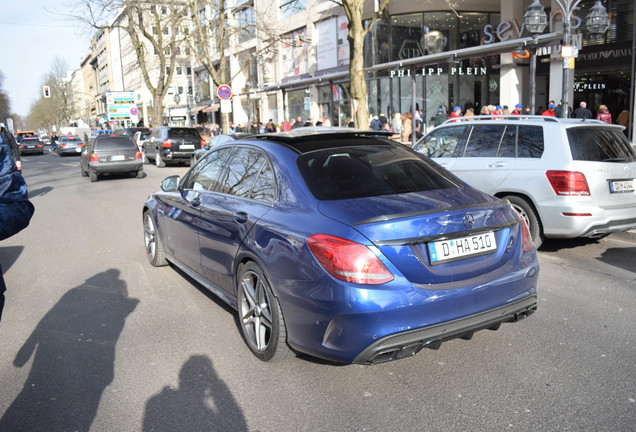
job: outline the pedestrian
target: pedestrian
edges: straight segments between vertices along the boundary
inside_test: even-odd
[[[373,115],[368,129],[378,131],[380,130],[382,126],[380,122],[379,118],[377,115]]]
[[[523,105],[519,103],[517,104],[516,104],[514,109],[511,114],[514,115],[522,115],[523,111]]]
[[[412,116],[411,112],[408,112],[403,114],[403,126],[401,140],[403,142],[411,142],[411,138],[410,138],[412,131]]]
[[[503,115],[503,108],[501,105],[497,105],[492,113],[493,116],[499,116]],[[495,117],[492,119],[497,120],[502,120],[502,117]]]
[[[0,127],[0,240],[3,240],[17,233],[27,227],[34,212],[34,207],[28,199],[27,186],[21,174],[18,170],[15,161],[13,148],[17,146],[12,134],[7,131],[4,127]],[[3,277],[2,269],[0,264],[0,320],[4,304],[4,294],[6,287]]]
[[[401,113],[397,112],[396,112],[393,117],[391,124],[391,128],[394,134],[400,136],[402,131],[403,124],[402,123],[402,118]]]
[[[573,116],[574,118],[587,119],[592,119],[593,115],[591,111],[586,107],[586,103],[585,101],[581,101],[578,108],[573,112]]]
[[[550,104],[547,110],[546,110],[540,115],[545,116],[556,117],[555,112],[555,108],[556,108],[554,104]]]
[[[438,107],[437,113],[436,114],[434,118],[434,126],[438,126],[444,123],[447,119],[442,107]]]
[[[450,115],[450,119],[456,119],[462,116],[461,107],[459,106],[455,106],[453,111]]]
[[[486,105],[481,108],[480,115],[485,116],[487,116],[491,115],[491,110],[490,112],[489,106]]]
[[[291,129],[295,129],[301,127],[303,127],[303,123],[302,118],[301,116],[298,116],[296,121],[291,125]]]
[[[277,132],[277,129],[273,122],[273,119],[269,119],[269,120],[266,126],[266,132],[269,133],[273,133]]]
[[[465,114],[464,112],[464,117],[472,117],[476,114],[474,114],[474,109],[472,108],[467,108]],[[471,120],[472,122],[472,119]]]
[[[596,117],[597,120],[600,120],[606,123],[611,124],[612,122],[612,117],[606,105],[600,105],[599,107],[599,111]]]

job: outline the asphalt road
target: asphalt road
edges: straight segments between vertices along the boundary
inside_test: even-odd
[[[158,168],[146,165],[146,178],[123,177],[103,179],[95,184],[80,176],[78,157],[25,156],[23,170],[36,211],[29,228],[0,244],[0,258],[9,290],[0,328],[0,431],[256,431],[265,432],[288,431],[636,431],[636,234],[626,233],[595,241],[547,241],[540,252],[541,268],[538,312],[520,323],[503,325],[499,330],[478,332],[471,341],[457,340],[444,343],[439,351],[424,350],[414,357],[376,366],[340,366],[301,356],[272,364],[259,362],[243,343],[234,312],[172,267],[154,268],[147,263],[143,246],[141,205],[165,175],[185,173],[187,167]]]

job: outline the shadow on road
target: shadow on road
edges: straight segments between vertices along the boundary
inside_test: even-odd
[[[49,186],[48,186],[33,190],[29,190],[29,194],[28,194],[31,199],[38,196],[42,196],[47,194],[53,190],[53,188]]]
[[[0,247],[0,264],[2,264],[2,270],[5,272],[14,264],[23,251],[24,247],[22,246],[12,246],[8,247]]]
[[[167,386],[158,394],[149,399],[146,405],[143,426],[143,432],[176,431],[184,432],[193,431],[234,431],[239,432],[248,431],[247,423],[240,408],[223,380],[218,377],[209,358],[203,355],[192,355],[183,365],[179,373],[179,388],[175,389]]]
[[[604,251],[598,259],[600,261],[608,265],[620,268],[624,270],[636,273],[636,263],[633,258],[636,254],[636,247],[631,247],[629,248],[609,248]]]
[[[103,391],[114,379],[115,345],[124,326],[126,318],[135,308],[139,301],[128,297],[127,285],[120,278],[119,270],[111,269],[86,280],[83,284],[68,291],[43,318],[15,356],[14,366],[21,368],[33,357],[32,367],[22,390],[0,420],[0,431],[44,431],[51,432],[74,431],[88,431],[95,417]]]

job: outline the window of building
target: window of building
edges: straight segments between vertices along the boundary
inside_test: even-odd
[[[178,75],[182,75],[182,68],[181,66],[177,66],[176,69],[176,74]]]
[[[281,0],[280,9],[283,17],[287,17],[302,11],[306,10],[306,0]]]
[[[236,17],[238,24],[239,28],[238,37],[239,42],[244,42],[253,39],[255,36],[255,18],[252,1],[249,1],[242,5],[241,8],[236,11]]]

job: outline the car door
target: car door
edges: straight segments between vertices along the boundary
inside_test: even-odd
[[[208,159],[205,164],[201,164],[191,171],[184,179],[177,194],[169,196],[165,201],[166,206],[164,210],[166,214],[165,230],[168,238],[166,242],[172,249],[171,253],[181,262],[200,275],[204,274],[201,267],[201,254],[199,242],[199,232],[201,219],[202,195],[216,188],[219,176],[231,149],[225,149],[225,151],[219,152]]]
[[[463,154],[458,155],[450,170],[461,179],[472,186],[486,193],[494,194],[500,186],[510,174],[514,168],[515,162],[516,125],[512,125],[488,123],[489,124],[476,124],[469,133]]]
[[[265,154],[259,149],[247,147],[238,147],[233,155],[223,175],[217,191],[204,194],[202,208],[200,230],[200,242],[202,265],[206,278],[224,291],[231,299],[236,297],[234,278],[235,258],[244,239],[254,225],[272,207],[276,194],[276,184],[271,164]]]

